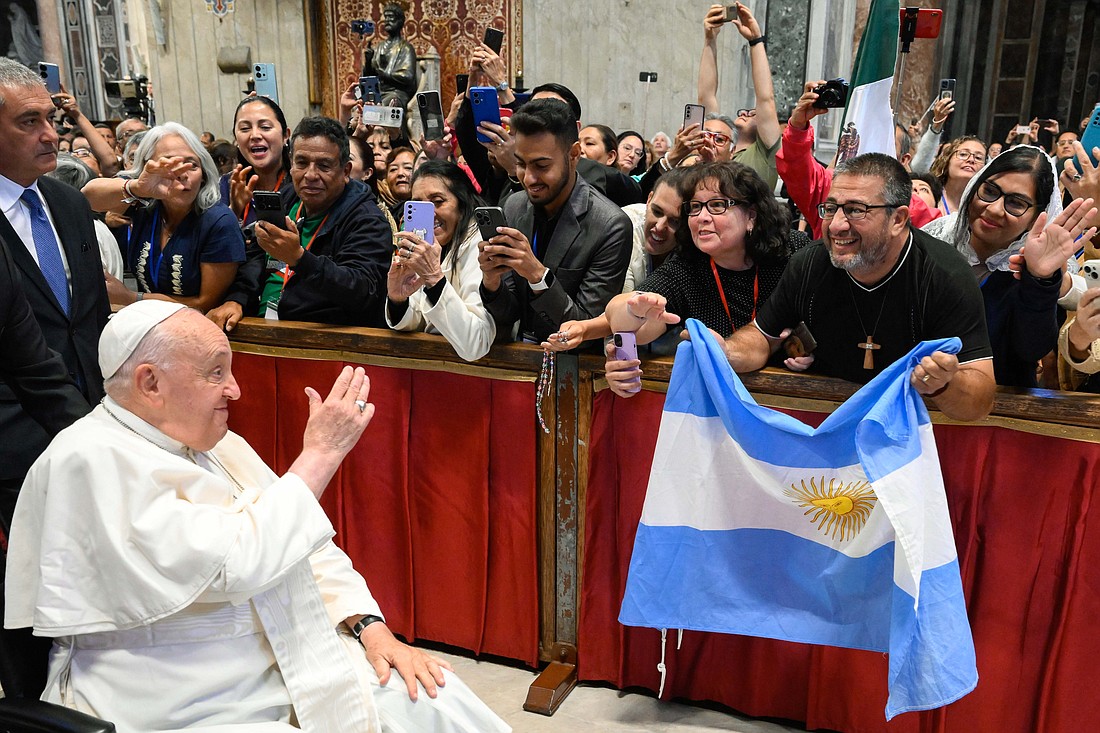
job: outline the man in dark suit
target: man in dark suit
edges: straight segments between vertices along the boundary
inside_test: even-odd
[[[526,191],[510,196],[503,207],[508,226],[481,247],[479,258],[483,276],[481,293],[484,304],[496,321],[498,333],[510,333],[518,320],[519,338],[537,343],[545,340],[563,321],[588,319],[602,313],[609,300],[621,291],[631,251],[631,222],[624,212],[577,175],[577,162],[580,156],[576,118],[565,103],[557,99],[540,99],[529,102],[512,117],[511,126],[516,138],[517,173]]]
[[[0,239],[14,265],[14,280],[20,283],[48,346],[60,355],[68,374],[89,404],[96,404],[104,394],[97,358],[98,338],[110,312],[100,257],[90,209],[84,197],[76,190],[44,176],[56,166],[57,135],[50,120],[55,106],[36,73],[16,62],[0,58],[0,194]],[[0,520],[9,525],[17,493],[29,466],[46,446],[52,436],[24,410],[11,383],[0,382]]]

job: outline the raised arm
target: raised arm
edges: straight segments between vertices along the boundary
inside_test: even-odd
[[[750,59],[755,97],[757,137],[765,147],[770,148],[780,139],[781,132],[778,119],[772,77],[765,43],[759,41],[750,46]],[[733,22],[742,36],[749,42],[764,37],[760,26],[748,8],[741,3],[737,3],[738,19]]]
[[[698,103],[704,107],[708,113],[718,113],[719,109],[717,99],[718,80],[717,61],[717,49],[716,40],[722,25],[725,21],[725,5],[712,5],[704,19],[704,42],[699,70],[698,83]]]

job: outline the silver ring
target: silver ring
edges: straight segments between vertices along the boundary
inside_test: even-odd
[[[1072,180],[1075,182],[1082,180],[1083,176],[1084,175],[1080,173],[1073,175]]]
[[[926,373],[921,379],[922,383],[926,383],[930,380],[931,376],[931,375]]]
[[[367,405],[367,402],[363,400],[356,400],[355,403],[361,413],[364,413]]]

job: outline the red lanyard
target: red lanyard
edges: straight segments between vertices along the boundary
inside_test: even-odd
[[[247,201],[241,220],[242,222],[246,222],[251,206],[252,200],[251,198]],[[284,179],[285,174],[285,170],[280,173],[276,183],[275,191],[278,192]]]
[[[712,257],[710,264],[714,277],[720,298],[732,328],[736,330],[737,327],[732,318],[731,312],[729,308],[726,296],[719,277],[717,266]],[[757,266],[754,276],[752,316],[750,322],[754,321],[757,309],[759,290],[759,269]]]
[[[316,237],[323,227],[331,212],[325,214],[325,216],[315,230],[308,241],[304,246],[304,250],[309,251]],[[289,265],[285,265],[280,273],[283,279],[282,288],[285,289],[287,282],[294,273],[290,269]],[[300,211],[302,202],[298,202],[296,210],[291,214],[293,219]]]

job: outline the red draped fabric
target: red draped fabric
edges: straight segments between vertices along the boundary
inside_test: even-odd
[[[337,541],[366,579],[394,631],[408,639],[425,639],[536,664],[538,657],[537,537],[535,526],[536,444],[533,384],[430,371],[366,366],[377,414],[326,490],[322,502],[337,531]],[[231,406],[230,428],[244,437],[277,472],[285,471],[299,452],[309,406],[302,390],[311,385],[324,395],[345,363],[236,354],[232,367],[242,387],[243,397]]]
[[[1100,578],[1089,561],[1100,556],[1100,517],[1090,517],[1090,500],[1100,485],[1100,444],[1043,436],[997,427],[936,425],[937,438],[977,654],[979,685],[973,693],[938,711],[905,714],[885,723],[887,658],[882,654],[729,635],[685,632],[681,649],[676,652],[676,631],[667,636],[665,697],[718,701],[751,715],[806,721],[808,729],[826,728],[849,733],[974,733],[1062,733],[1100,726],[1100,695],[1095,691],[1100,644],[1094,621],[1100,617]],[[641,513],[664,396],[649,391],[625,401],[604,390],[596,396],[592,419],[579,642],[579,678],[658,690],[661,635],[656,630],[622,627],[617,620],[637,524]],[[823,413],[791,413],[811,424],[820,423]]]

